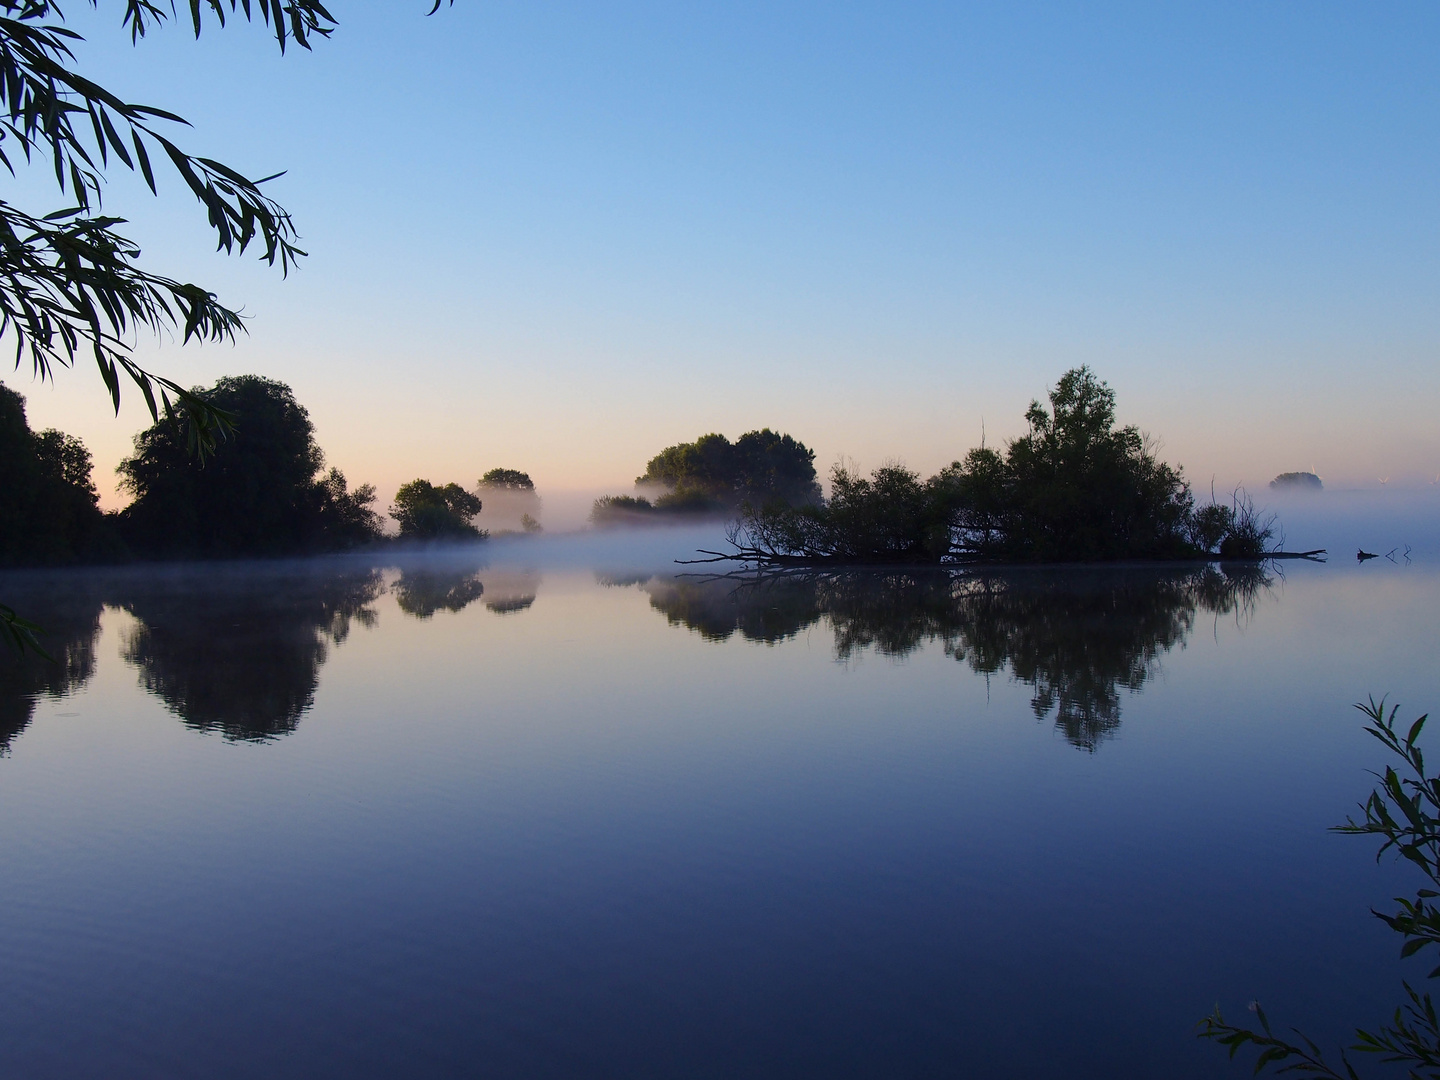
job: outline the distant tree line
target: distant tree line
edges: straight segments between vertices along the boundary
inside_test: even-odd
[[[192,392],[209,406],[232,418],[233,428],[202,458],[196,455],[183,426],[167,417],[136,435],[133,453],[119,464],[120,486],[133,500],[122,511],[100,511],[90,454],[78,439],[54,430],[32,432],[27,421],[23,396],[0,384],[0,566],[31,566],[150,559],[263,557],[338,551],[387,541],[381,515],[371,508],[377,496],[372,484],[351,488],[341,470],[327,467],[308,413],[285,384],[256,376],[234,376]],[[404,540],[480,540],[486,535],[471,522],[482,511],[482,498],[455,483],[435,484],[419,478],[400,487],[390,511]],[[495,469],[486,474],[476,488],[533,493],[533,481],[517,469]]]
[[[767,428],[742,434],[733,444],[722,434],[710,433],[690,442],[669,446],[649,461],[645,472],[634,481],[638,488],[662,491],[657,497],[618,495],[603,497],[595,501],[590,519],[600,526],[686,516],[729,515],[748,505],[802,505],[820,502],[821,492],[814,466],[814,452],[788,434],[779,434]]]

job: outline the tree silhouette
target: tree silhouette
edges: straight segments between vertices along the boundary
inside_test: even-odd
[[[64,564],[113,553],[115,536],[98,507],[90,454],[78,439],[54,430],[32,433],[26,420],[23,396],[0,384],[0,565]]]
[[[123,486],[135,499],[121,514],[121,530],[133,549],[146,555],[170,557],[264,555],[339,549],[378,537],[380,520],[368,507],[375,490],[367,484],[348,492],[345,478],[337,469],[321,476],[324,459],[307,412],[285,384],[256,376],[222,377],[212,388],[195,392],[235,419],[232,433],[204,463],[191,454],[180,431],[162,420],[136,436],[134,453],[119,465]]]
[[[478,539],[485,535],[470,522],[483,508],[482,501],[453,482],[438,486],[420,478],[401,485],[389,513],[399,524],[401,537],[417,539]]]

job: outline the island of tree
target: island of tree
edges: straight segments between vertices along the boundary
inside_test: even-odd
[[[1085,366],[1064,373],[1049,394],[1048,406],[1035,400],[1025,414],[1029,431],[999,450],[982,445],[927,480],[901,465],[885,465],[867,477],[842,464],[831,470],[829,499],[822,498],[813,467],[813,452],[791,437],[766,430],[748,433],[732,444],[716,433],[668,448],[652,459],[636,486],[665,488],[657,499],[617,494],[595,501],[591,521],[602,526],[717,513],[733,517],[730,550],[714,557],[776,563],[1092,562],[1131,559],[1256,558],[1266,554],[1274,520],[1258,517],[1251,502],[1237,490],[1229,503],[1197,504],[1180,470],[1162,462],[1136,427],[1116,425],[1114,392]]]
[[[1272,533],[1271,521],[1258,518],[1251,503],[1237,492],[1231,503],[1197,506],[1180,470],[1161,461],[1135,426],[1116,426],[1114,392],[1085,366],[1065,372],[1049,394],[1049,408],[1034,400],[1025,414],[1029,432],[1007,444],[1003,452],[982,445],[927,480],[900,465],[887,465],[866,478],[839,464],[832,470],[830,499],[801,506],[745,504],[731,535],[735,556],[773,562],[914,563],[951,561],[1046,562],[1176,559],[1204,557],[1253,558],[1263,555]]]

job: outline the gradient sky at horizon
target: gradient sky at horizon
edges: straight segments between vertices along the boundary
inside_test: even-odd
[[[189,386],[249,371],[288,381],[311,412],[330,461],[387,496],[413,476],[469,483],[494,465],[529,470],[543,491],[624,490],[658,448],[712,430],[783,429],[814,447],[822,472],[842,454],[867,468],[895,458],[928,473],[979,442],[1018,435],[1025,406],[1068,367],[1087,362],[1118,391],[1120,417],[1153,433],[1197,486],[1262,485],[1279,471],[1316,468],[1331,486],[1427,486],[1440,472],[1439,310],[1440,10],[1429,4],[717,4],[458,3],[427,19],[416,1],[333,5],[341,24],[333,39],[280,58],[260,27],[209,28],[198,43],[174,26],[131,48],[116,5],[72,6],[84,70],[129,99],[176,110],[195,124],[181,142],[256,176],[288,169],[272,190],[294,213],[310,257],[288,280],[252,259],[216,256],[200,207],[163,171],[160,200],[117,172],[105,208],[129,219],[149,267],[205,284],[250,316],[250,334],[233,347],[140,342],[143,362]],[[114,507],[113,468],[147,418],[133,393],[116,420],[93,368],[82,363],[47,386],[5,369],[3,382],[26,394],[32,425],[77,433],[93,449],[105,504]],[[40,211],[63,205],[41,168],[12,182],[13,202]]]

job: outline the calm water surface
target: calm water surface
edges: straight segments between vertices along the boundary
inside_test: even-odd
[[[1349,703],[1387,691],[1413,716],[1439,702],[1440,564],[1287,565],[1284,578],[1198,568],[972,575],[875,574],[712,581],[598,555],[546,563],[540,546],[530,566],[514,552],[379,564],[348,559],[242,567],[161,568],[3,577],[5,596],[54,629],[60,665],[0,665],[0,1074],[9,1077],[1214,1077],[1247,1075],[1192,1032],[1215,1003],[1239,1017],[1250,1000],[1330,1041],[1385,1017],[1409,968],[1368,909],[1414,883],[1365,841],[1326,834],[1368,791],[1378,752]]]

